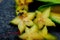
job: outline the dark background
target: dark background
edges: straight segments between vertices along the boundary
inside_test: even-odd
[[[11,25],[9,22],[16,16],[15,13],[15,4],[14,0],[3,0],[0,4],[0,40],[19,40],[18,35],[18,30],[17,26]],[[49,4],[47,3],[35,1],[29,5],[29,11],[33,11],[37,10],[38,7],[42,5]],[[57,27],[54,28],[53,26],[53,28],[51,27],[48,28],[49,32],[57,36],[58,38],[58,40],[60,39],[60,32],[58,31],[60,31],[59,27],[60,29],[60,25],[56,23],[57,25]],[[58,25],[59,25],[59,26],[58,26]]]

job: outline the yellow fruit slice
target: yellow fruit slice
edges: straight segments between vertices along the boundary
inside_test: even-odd
[[[54,22],[50,19],[49,18],[45,18],[45,25],[48,26],[56,26]]]
[[[28,35],[25,33],[21,35],[19,35],[19,38],[24,39],[28,38]]]
[[[12,24],[18,25],[20,21],[20,18],[18,16],[16,17],[11,21],[10,22],[10,23],[14,23]]]
[[[43,11],[43,17],[47,17],[48,18],[50,14],[51,10],[51,7],[47,8],[47,9]]]
[[[33,26],[34,25],[33,21],[26,18],[25,17],[24,21],[27,26]]]
[[[48,40],[57,40],[57,37],[51,34],[47,34],[46,36],[45,34],[45,38]]]
[[[42,30],[42,34],[44,35],[48,34],[48,30],[46,26],[44,26],[44,28]]]
[[[27,18],[31,20],[35,17],[35,12],[30,12],[26,14],[28,15]]]
[[[18,28],[21,34],[24,30],[25,30],[26,26],[24,22],[22,21],[20,21],[19,25],[18,23]]]

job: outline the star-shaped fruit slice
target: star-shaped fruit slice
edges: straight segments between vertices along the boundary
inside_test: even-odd
[[[9,22],[16,25],[18,25],[21,19],[20,20],[19,16],[15,17],[12,21]]]
[[[19,37],[22,39],[29,40],[27,39],[36,40],[45,40],[43,39],[52,40],[56,40],[56,37],[48,33],[48,31],[45,25],[44,28],[42,30],[38,30],[37,26],[35,24],[32,28],[31,26],[31,29],[27,27],[26,28],[25,33],[21,34]]]
[[[21,34],[19,37],[22,39],[26,39],[27,40],[27,38],[36,39],[42,39],[42,36],[38,34],[38,27],[35,25],[34,25],[30,28],[26,27],[25,33]]]
[[[16,10],[19,10],[21,13],[21,9],[23,11],[24,10],[28,11],[28,7],[29,3],[33,2],[33,0],[15,0],[16,4]],[[16,12],[17,14],[17,11]]]
[[[20,31],[21,34],[25,29],[27,26],[30,27],[32,27],[32,25],[34,29],[34,26],[36,27],[33,22],[33,21],[27,19],[23,21],[22,19],[18,25],[18,28]],[[33,30],[32,28],[31,30]]]
[[[48,8],[44,11],[42,13],[38,11],[36,11],[37,15],[36,14],[36,19],[33,21],[39,26],[40,30],[44,25],[49,26],[55,26],[55,24],[56,23],[52,22],[53,21],[49,19],[50,10],[51,8],[50,7]]]
[[[33,22],[31,20],[35,17],[35,13],[33,12],[26,13],[24,10],[25,15],[24,13],[22,17],[20,13],[20,16],[15,17],[10,23],[12,23],[16,25],[18,25],[18,24],[21,19],[24,20],[25,20],[25,22],[30,20],[31,22],[29,23]]]
[[[23,20],[22,19],[18,25],[18,28],[20,32],[20,34],[23,33],[23,32],[27,26],[25,24]]]

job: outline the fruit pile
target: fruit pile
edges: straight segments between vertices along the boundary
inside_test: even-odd
[[[18,28],[20,32],[19,38],[21,38],[23,40],[46,40],[44,39],[49,40],[57,40],[57,38],[48,32],[48,31],[47,27],[50,26],[54,26],[55,27],[56,26],[54,22],[49,18],[51,10],[51,7],[46,8],[43,12],[35,10],[37,11],[33,12],[28,12],[28,6],[30,2],[31,4],[32,0],[16,0],[16,16],[17,14],[16,18],[15,18],[10,22],[16,25],[18,25]]]

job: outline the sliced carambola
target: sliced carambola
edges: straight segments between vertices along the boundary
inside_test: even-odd
[[[48,40],[57,40],[57,37],[56,36],[51,34],[47,34],[46,36],[45,34],[45,39]]]
[[[26,13],[28,14],[24,14],[22,15],[27,15],[27,17],[23,18],[23,20],[28,21],[29,21],[31,25],[32,21],[31,22],[28,20],[32,20],[35,16],[35,13]],[[12,23],[16,25],[18,25],[19,22],[21,18],[18,16],[17,17],[13,19],[10,23]]]
[[[31,20],[34,19],[35,15],[36,15],[35,12],[28,12],[27,15],[28,15],[27,18]]]
[[[33,38],[31,39],[35,38],[35,32],[36,34],[37,39],[39,35],[38,35],[37,31],[38,33],[38,28],[35,24],[30,28],[26,27],[25,32],[26,33],[21,34],[19,37],[23,39],[26,39],[30,37]],[[39,37],[39,38],[40,38],[41,37]]]
[[[15,17],[12,21],[11,19],[10,23],[17,25],[19,24],[20,20],[19,16]]]
[[[34,40],[30,37],[29,37],[25,40]]]
[[[44,19],[42,17],[42,13],[40,11],[36,11],[36,19],[35,17],[34,22],[37,26],[38,24],[39,29],[41,29],[44,25]]]
[[[48,18],[50,16],[51,8],[52,7],[50,7],[46,8],[42,13],[44,18],[45,17]]]
[[[39,28],[40,30],[44,25],[45,24],[44,21],[41,19],[43,18],[36,18],[34,21],[34,22]]]
[[[45,23],[46,26],[55,26],[55,23],[50,19],[49,18],[51,10],[51,7],[47,7],[49,8],[45,9],[45,11],[43,11],[42,15],[43,13],[43,16]]]
[[[44,36],[43,37],[48,34],[48,31],[47,26],[43,26],[45,27],[43,29],[39,31],[40,35]]]
[[[34,1],[32,0],[15,0],[16,4],[19,5],[20,3],[25,4],[27,3],[28,4]]]
[[[25,17],[24,21],[27,26],[29,26],[29,27],[34,25],[33,21],[26,18]]]
[[[29,3],[33,2],[33,0],[15,0],[16,4],[16,15],[18,12],[17,11],[21,12],[21,9],[23,11],[24,10],[28,11],[28,7]]]
[[[24,20],[20,20],[19,25],[18,23],[18,28],[21,34],[25,29],[27,27],[23,21]]]
[[[34,28],[37,28],[36,24],[35,26],[34,23],[30,20],[25,19],[28,21],[26,23],[24,20],[20,20],[19,25],[18,23],[18,28],[20,31],[21,34],[26,28],[28,26],[32,27],[31,32],[34,30],[37,30]],[[28,30],[27,29],[27,31],[28,31]]]
[[[50,19],[49,18],[45,18],[45,25],[48,26],[54,26],[55,27],[56,26],[54,22]]]
[[[50,26],[55,26],[54,22],[51,22],[53,21],[49,19],[50,13],[51,9],[50,11],[51,8],[50,7],[46,8],[43,12],[37,12],[37,15],[35,20],[33,21],[39,26],[40,30],[43,26],[43,25]],[[39,15],[39,13],[40,13],[40,14]]]
[[[30,28],[30,32],[33,33],[40,31],[37,29],[39,29],[37,25],[35,24]]]

